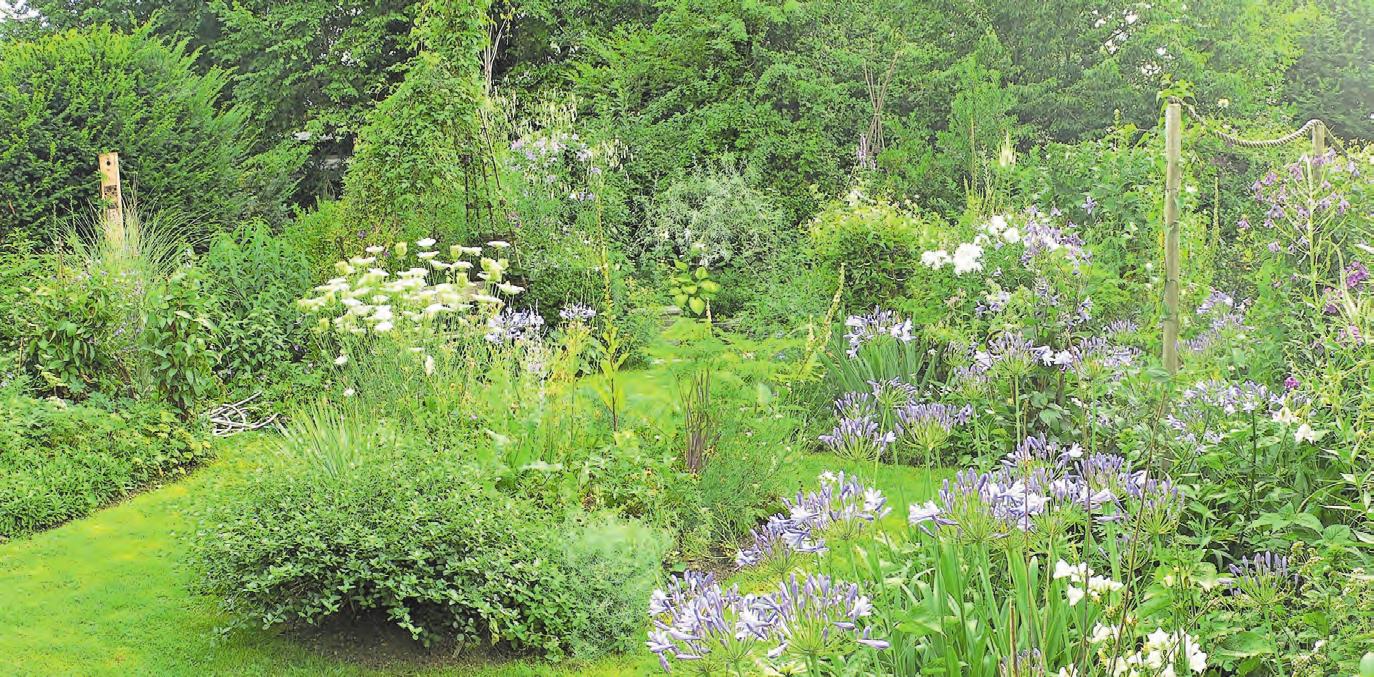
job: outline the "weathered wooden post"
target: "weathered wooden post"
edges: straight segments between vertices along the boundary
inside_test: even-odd
[[[125,244],[125,228],[120,173],[119,156],[117,152],[101,153],[98,158],[101,181],[101,197],[103,204],[103,215],[102,224],[107,244],[121,250]]]
[[[1181,179],[1181,104],[1175,101],[1167,104],[1165,126],[1166,176],[1164,213],[1165,257],[1163,351],[1162,356],[1165,368],[1171,375],[1176,373],[1179,365],[1177,342],[1180,330],[1179,295],[1180,254],[1179,249],[1179,198]]]
[[[1314,159],[1322,156],[1326,152],[1325,141],[1325,124],[1320,120],[1316,120],[1311,133]]]

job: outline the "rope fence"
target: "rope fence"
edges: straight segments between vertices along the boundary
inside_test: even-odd
[[[1243,148],[1270,148],[1284,145],[1310,136],[1314,130],[1319,129],[1320,136],[1330,140],[1337,149],[1344,152],[1344,146],[1337,137],[1331,134],[1322,120],[1314,118],[1309,120],[1296,130],[1277,138],[1256,140],[1244,139],[1212,127],[1201,113],[1192,104],[1172,96],[1168,102],[1179,104],[1187,114],[1189,118],[1207,133],[1230,145]]]
[[[1177,346],[1180,328],[1179,307],[1179,193],[1182,175],[1181,166],[1181,140],[1182,114],[1186,111],[1189,119],[1206,133],[1232,146],[1253,149],[1278,147],[1303,139],[1310,139],[1313,158],[1325,154],[1325,141],[1329,139],[1339,151],[1345,152],[1344,145],[1329,132],[1325,123],[1319,119],[1311,119],[1295,130],[1277,138],[1267,139],[1245,139],[1213,127],[1193,105],[1177,97],[1169,97],[1165,113],[1165,149],[1166,159],[1164,221],[1165,267],[1163,339],[1162,357],[1165,368],[1171,374],[1176,373],[1180,364]]]

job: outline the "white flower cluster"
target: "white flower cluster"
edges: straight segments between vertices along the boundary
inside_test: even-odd
[[[483,248],[454,245],[448,249],[449,261],[442,261],[431,237],[414,242],[418,249],[410,257],[408,242],[398,242],[389,249],[373,245],[366,249],[367,256],[337,262],[334,266],[340,275],[315,288],[317,295],[302,299],[297,303],[303,311],[322,315],[321,324],[349,334],[387,333],[397,329],[397,322],[408,328],[422,327],[439,317],[452,317],[462,326],[480,326],[486,318],[500,311],[506,302],[498,294],[513,296],[524,289],[503,280],[509,265],[507,259],[482,256]],[[498,250],[509,247],[505,241],[491,241],[486,247]],[[342,364],[348,358],[341,356],[335,363]],[[474,280],[469,273],[474,269],[478,271]],[[401,270],[408,263],[415,264]]]
[[[981,270],[984,248],[989,245],[999,247],[1003,244],[1014,244],[1020,242],[1021,238],[1020,230],[1008,223],[1006,217],[996,214],[980,227],[972,242],[959,243],[952,256],[944,249],[923,252],[921,260],[923,265],[933,269],[939,269],[947,265],[952,265],[954,274],[960,275]]]
[[[1201,675],[1207,668],[1207,654],[1201,650],[1198,641],[1185,632],[1179,631],[1171,633],[1159,628],[1149,634],[1140,650],[1126,657],[1112,657],[1109,661],[1110,674],[1114,677],[1177,677],[1177,664],[1186,663],[1188,671]],[[1104,629],[1100,641],[1095,630],[1093,643],[1100,643],[1115,637],[1113,628],[1098,625]]]
[[[1066,590],[1066,595],[1069,601],[1070,606],[1075,606],[1086,596],[1098,603],[1106,593],[1122,590],[1123,584],[1106,577],[1094,575],[1085,562],[1077,565],[1070,565],[1062,559],[1056,563],[1053,575],[1054,579],[1070,578],[1070,583]]]

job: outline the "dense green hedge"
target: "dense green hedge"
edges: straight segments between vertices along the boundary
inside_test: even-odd
[[[215,69],[202,76],[194,70],[195,60],[182,46],[165,46],[143,30],[126,36],[103,27],[53,34],[31,42],[0,43],[0,239],[31,239],[46,243],[58,234],[59,223],[85,212],[99,196],[97,154],[109,151],[120,152],[123,178],[141,200],[164,209],[184,209],[198,221],[227,221],[239,213],[244,202],[236,189],[254,181],[245,175],[244,163],[248,146],[243,130],[243,117],[235,110],[221,110],[216,101],[229,76]]]
[[[53,399],[42,400],[14,394],[0,396],[0,460],[0,540],[20,536],[78,518],[158,478],[182,473],[186,467],[209,456],[209,443],[182,425],[173,411],[159,405],[129,401],[116,410],[85,404],[72,404]]]

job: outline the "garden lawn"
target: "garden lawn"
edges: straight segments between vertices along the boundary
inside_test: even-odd
[[[195,576],[182,564],[195,509],[221,491],[225,480],[243,471],[252,455],[264,452],[263,437],[244,436],[220,443],[219,458],[185,481],[151,490],[85,518],[35,536],[0,545],[0,674],[68,674],[240,674],[255,675],[450,674],[500,676],[566,674],[591,675],[653,674],[660,671],[653,656],[645,652],[583,664],[553,664],[525,661],[496,661],[477,652],[461,658],[420,650],[396,630],[372,627],[332,627],[327,630],[292,633],[247,629],[222,636],[214,630],[225,621],[214,600],[191,592]],[[932,479],[920,469],[882,466],[878,484],[891,498],[895,513],[883,521],[883,529],[901,529],[905,503],[930,495]],[[828,455],[804,455],[789,465],[787,486],[812,489],[821,470],[872,471],[872,464],[847,462]],[[767,581],[748,580],[745,587],[765,586]]]

